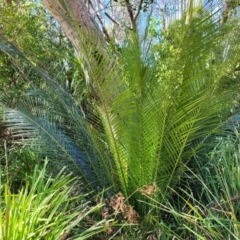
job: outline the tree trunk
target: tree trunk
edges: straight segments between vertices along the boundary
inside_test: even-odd
[[[54,17],[59,23],[65,33],[67,37],[71,42],[74,48],[79,55],[82,51],[81,41],[79,37],[81,33],[85,33],[93,35],[91,37],[95,43],[104,43],[103,35],[97,24],[91,15],[83,0],[42,0],[43,5],[51,12]]]

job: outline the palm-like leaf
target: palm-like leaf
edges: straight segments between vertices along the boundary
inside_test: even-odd
[[[21,99],[14,100],[9,98],[8,94],[2,94],[1,101],[4,106],[10,106],[14,109],[7,109],[4,115],[5,119],[5,123],[13,129],[14,137],[21,137],[30,140],[39,133],[46,153],[51,155],[58,159],[58,162],[54,164],[58,167],[62,167],[62,164],[72,166],[71,171],[78,172],[90,183],[95,185],[97,180],[101,186],[110,185],[103,182],[106,178],[103,173],[102,168],[102,163],[97,163],[99,159],[93,144],[86,120],[84,112],[78,108],[70,95],[64,87],[55,82],[40,70],[36,68],[13,46],[8,47],[4,44],[3,49],[9,53],[14,53],[14,57],[20,58],[27,65],[47,84],[47,87],[41,90],[28,91]],[[22,71],[22,75],[27,78],[30,77]],[[95,169],[100,175],[93,173]]]
[[[218,87],[224,75],[230,72],[232,65],[236,62],[238,46],[234,37],[234,29],[223,30],[217,23],[218,14],[211,14],[200,11],[186,26],[184,18],[179,21],[178,31],[175,35],[172,46],[175,50],[171,58],[164,62],[164,58],[160,58],[159,62],[149,63],[145,60],[137,35],[131,36],[121,55],[112,54],[111,49],[107,50],[96,45],[97,59],[94,55],[94,40],[85,31],[78,35],[85,51],[84,56],[88,63],[87,71],[97,97],[95,108],[98,114],[93,114],[89,120],[63,87],[59,85],[38,69],[33,67],[25,58],[25,63],[44,80],[46,87],[41,91],[36,91],[14,103],[3,94],[1,100],[6,107],[11,106],[15,110],[8,110],[5,114],[6,123],[16,131],[29,130],[39,133],[45,142],[45,149],[57,156],[60,162],[60,156],[76,165],[87,182],[103,187],[113,186],[114,191],[120,190],[127,196],[146,185],[152,184],[156,182],[159,190],[160,202],[168,193],[168,186],[176,183],[185,169],[183,165],[190,160],[195,149],[201,150],[203,140],[213,133],[227,118],[228,109],[233,105],[232,95],[235,90],[230,89],[223,92],[219,91]],[[12,46],[1,45],[2,50],[13,56],[24,57]],[[216,59],[219,44],[221,44],[221,58]],[[214,58],[216,64],[212,63]]]

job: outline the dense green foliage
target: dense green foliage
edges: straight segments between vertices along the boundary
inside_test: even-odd
[[[73,193],[76,191],[76,184],[71,176],[63,176],[63,170],[53,179],[50,177],[46,178],[46,163],[42,169],[37,165],[34,168],[32,178],[24,188],[20,188],[17,194],[12,194],[8,183],[4,184],[4,194],[0,198],[1,209],[0,210],[0,238],[4,240],[11,239],[17,240],[30,239],[63,239],[69,236],[73,239],[80,240],[87,239],[93,235],[107,229],[107,225],[112,221],[102,221],[97,223],[89,229],[82,229],[76,235],[69,233],[76,227],[80,227],[79,223],[84,221],[84,218],[92,213],[100,210],[102,206],[100,204],[88,209],[86,208],[87,204],[80,201],[84,199],[84,195],[78,195]],[[78,206],[73,204],[74,202],[78,202]]]
[[[1,38],[7,39],[16,47],[23,52],[25,56],[29,59],[34,66],[37,66],[46,72],[52,77],[68,87],[72,91],[76,91],[75,86],[79,84],[83,80],[77,69],[77,62],[71,61],[69,60],[73,58],[73,50],[69,42],[60,29],[59,25],[47,11],[43,7],[38,1],[26,0],[8,5],[4,4],[5,1],[1,0],[0,5],[1,18],[0,19],[0,30]],[[16,67],[10,58],[1,52],[0,57],[0,71],[1,91],[6,91],[10,88],[10,93],[14,92],[18,94],[18,91],[25,89],[31,85],[32,79],[27,79],[22,76],[16,71]],[[41,80],[39,79],[34,82],[35,87],[41,85]]]
[[[11,130],[12,142],[24,143],[25,149],[18,162],[16,157],[6,154],[6,143],[3,160],[6,170],[2,175],[3,179],[12,176],[17,186],[21,185],[15,178],[14,172],[24,171],[24,167],[29,166],[28,172],[30,177],[35,164],[46,155],[49,159],[49,169],[54,176],[59,171],[71,172],[77,176],[86,184],[85,190],[92,191],[92,195],[104,192],[103,196],[110,200],[104,203],[108,211],[114,213],[120,222],[138,223],[142,232],[137,234],[129,232],[134,237],[145,237],[145,230],[149,228],[162,239],[192,239],[193,235],[200,239],[220,239],[232,237],[238,238],[239,210],[238,201],[239,180],[238,173],[239,151],[234,142],[224,138],[224,128],[238,102],[238,77],[239,49],[237,17],[227,24],[220,24],[220,15],[218,11],[210,12],[200,7],[193,9],[189,7],[189,11],[159,33],[157,25],[150,25],[148,36],[144,38],[135,32],[129,32],[119,51],[109,46],[99,46],[94,38],[87,32],[79,29],[79,39],[84,50],[84,60],[89,63],[88,68],[82,64],[82,60],[71,58],[65,51],[71,52],[67,42],[56,45],[53,40],[60,39],[58,26],[49,29],[51,20],[42,11],[39,19],[35,19],[35,8],[30,8],[33,14],[20,16],[14,21],[33,21],[33,25],[25,25],[28,33],[14,40],[12,30],[17,23],[13,21],[6,25],[4,38],[0,40],[1,62],[9,61],[10,66],[0,69],[5,73],[5,69],[13,69],[12,75],[2,79],[7,85],[13,74],[17,81],[27,80],[31,84],[13,96],[9,91],[1,91],[0,101],[3,108],[2,118],[6,128]],[[35,185],[30,185],[33,195],[25,193],[26,197],[33,198],[41,197],[50,203],[57,203],[57,199],[47,199],[47,189],[44,194],[35,195]],[[70,74],[70,81],[77,80],[73,93],[66,85],[66,78],[59,79],[57,73]],[[77,210],[61,220],[65,223],[68,218],[75,219]],[[9,17],[16,6],[3,8]],[[62,182],[57,175],[56,180],[56,195],[62,188],[63,184],[58,188],[57,184]],[[87,74],[89,79],[86,85],[80,90],[79,84],[84,85],[83,79]],[[16,158],[16,163],[8,166],[8,157]],[[25,192],[19,188],[18,198],[24,199]],[[5,199],[11,199],[8,195],[9,187],[5,184]],[[21,176],[28,187],[31,179]],[[91,96],[87,101],[82,100],[88,91]],[[59,223],[59,229],[66,233],[65,227]],[[31,34],[40,29],[33,40]],[[24,164],[25,157],[33,162]],[[149,36],[155,40],[149,43]],[[39,44],[39,40],[44,39],[43,44]],[[63,196],[67,199],[68,194]],[[39,233],[36,228],[35,234]]]

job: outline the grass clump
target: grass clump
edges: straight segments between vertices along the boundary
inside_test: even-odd
[[[79,195],[73,194],[76,184],[76,180],[70,175],[64,175],[62,170],[55,178],[45,177],[47,164],[46,163],[42,169],[37,164],[34,170],[32,180],[27,183],[25,187],[20,188],[18,193],[15,194],[11,192],[10,185],[7,182],[4,186],[3,193],[0,198],[1,207],[0,212],[0,239],[5,240],[11,239],[18,240],[30,239],[34,240],[39,239],[70,239],[87,239],[93,235],[106,230],[108,225],[113,221],[111,220],[103,220],[95,223],[90,226],[85,225],[87,217],[93,213],[101,210],[103,204],[98,204],[90,208],[88,203],[84,202],[84,194]]]
[[[219,240],[228,239],[240,239],[240,176],[240,150],[239,139],[235,139],[227,138],[220,141],[209,155],[207,164],[203,165],[200,159],[198,159],[199,168],[193,171],[189,169],[187,179],[192,182],[191,184],[186,182],[187,186],[178,188],[170,189],[173,193],[172,198],[163,203],[157,201],[152,198],[152,209],[157,208],[163,213],[160,219],[155,218],[155,235],[156,239],[203,239]],[[195,184],[197,188],[191,187]]]

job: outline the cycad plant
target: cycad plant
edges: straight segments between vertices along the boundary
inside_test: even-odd
[[[81,175],[86,183],[95,190],[108,188],[110,194],[120,192],[131,201],[140,212],[136,199],[144,198],[140,193],[151,194],[161,202],[169,195],[169,186],[174,187],[185,170],[185,166],[196,152],[204,150],[204,141],[216,131],[227,120],[230,109],[234,104],[234,98],[237,89],[224,89],[219,88],[221,81],[232,72],[232,68],[237,60],[239,47],[235,37],[236,28],[220,26],[218,12],[211,13],[206,10],[199,8],[193,13],[182,17],[169,31],[170,35],[163,37],[159,45],[164,51],[159,51],[152,54],[150,44],[146,50],[141,46],[146,46],[139,34],[129,32],[128,37],[119,52],[95,39],[88,33],[79,31],[79,38],[83,48],[84,62],[88,63],[86,69],[91,89],[95,96],[92,100],[90,111],[86,111],[81,107],[77,105],[69,93],[59,84],[33,65],[11,44],[2,42],[0,49],[10,55],[21,73],[26,78],[39,79],[43,82],[42,88],[29,91],[24,95],[13,99],[7,94],[2,93],[1,102],[5,109],[3,117],[5,122],[12,130],[15,135],[27,141],[37,139],[36,144],[42,146],[42,151],[52,158],[52,163],[57,169],[66,164],[74,172]]]

